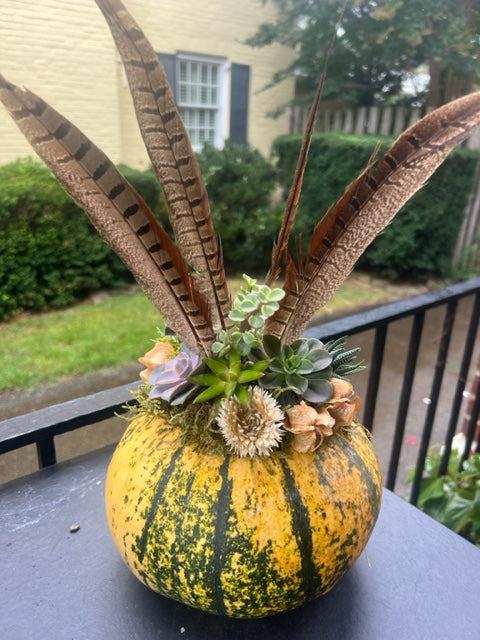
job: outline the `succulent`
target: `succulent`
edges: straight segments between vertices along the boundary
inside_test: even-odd
[[[360,350],[359,346],[349,350],[345,350],[346,337],[342,337],[335,340],[331,340],[324,345],[324,348],[329,352],[332,357],[332,361],[331,365],[332,369],[332,377],[338,378],[346,381],[350,375],[362,371],[366,368],[363,364],[363,361],[355,363],[353,361]]]
[[[233,324],[233,329],[229,332],[223,330],[219,331],[212,346],[212,351],[217,357],[227,354],[231,349],[235,349],[242,356],[248,356],[252,349],[260,345],[263,337],[263,330],[267,321],[279,308],[279,302],[285,295],[285,290],[278,288],[271,288],[266,285],[259,285],[255,279],[243,274],[243,278],[247,286],[240,287],[239,292],[233,303],[233,307],[229,314],[229,318]]]
[[[269,358],[269,363],[265,370],[265,374],[259,382],[262,387],[269,389],[278,389],[281,393],[290,392],[312,403],[326,402],[332,395],[332,387],[329,381],[332,375],[332,356],[325,348],[322,342],[314,338],[297,340],[290,345],[284,345],[276,336],[266,335],[263,340],[262,351],[256,351],[257,355]]]
[[[155,369],[151,372],[148,380],[149,384],[153,385],[149,395],[151,399],[159,398],[170,403],[173,406],[181,404],[194,393],[197,387],[190,379],[190,376],[196,372],[200,372],[204,367],[201,357],[197,354],[192,352],[186,347],[182,346],[180,352],[174,357]]]
[[[240,402],[247,403],[249,398],[246,385],[261,378],[264,370],[269,362],[265,360],[259,360],[255,362],[242,362],[242,357],[238,351],[231,349],[228,357],[205,358],[204,362],[211,372],[192,376],[188,379],[193,383],[208,387],[195,398],[195,403],[208,401],[214,399],[237,397]]]

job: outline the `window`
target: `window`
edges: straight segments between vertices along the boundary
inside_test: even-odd
[[[221,149],[226,135],[231,141],[240,144],[246,144],[248,139],[248,124],[250,69],[248,65],[232,62],[227,66],[230,77],[230,95],[227,95],[226,85],[227,65],[226,59],[181,53],[177,54],[159,53],[158,55],[165,69],[183,120],[191,138],[195,151],[201,150],[206,141]],[[225,128],[227,109],[229,109],[230,127],[228,133]]]
[[[224,136],[223,128],[224,84],[224,63],[218,60],[198,57],[177,56],[177,62],[176,77],[177,81],[176,92],[177,102],[182,118],[191,138],[192,145],[195,150],[200,150],[206,142],[218,147],[223,146]]]

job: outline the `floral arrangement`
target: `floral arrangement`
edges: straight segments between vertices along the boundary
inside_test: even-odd
[[[287,441],[294,450],[304,452],[317,450],[335,430],[352,424],[361,402],[346,377],[365,368],[362,364],[353,362],[359,349],[345,350],[345,338],[324,343],[314,338],[301,338],[286,346],[277,337],[264,333],[266,322],[279,308],[279,301],[286,295],[283,289],[258,284],[256,280],[244,275],[244,284],[233,303],[229,316],[233,329],[218,331],[212,346],[212,356],[203,358],[183,345],[177,336],[165,335],[165,326],[160,327],[154,347],[138,361],[146,367],[139,376],[146,385],[136,397],[148,397],[147,410],[152,411],[152,401],[158,411],[169,419],[185,405],[190,407],[190,413],[198,413],[192,407],[201,405],[202,419],[218,439],[222,438],[228,451],[239,456],[267,456]]]

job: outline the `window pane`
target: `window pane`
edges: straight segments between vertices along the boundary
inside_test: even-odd
[[[187,78],[187,64],[185,61],[181,61],[180,64],[180,82],[186,82]]]
[[[198,64],[193,62],[191,62],[190,64],[189,62],[190,70],[190,81],[192,84],[198,82]]]
[[[179,60],[177,71],[177,98],[184,123],[189,133],[193,147],[198,151],[207,141],[215,145],[218,135],[217,128],[219,124],[218,111],[220,99],[220,65],[213,61],[189,60]]]

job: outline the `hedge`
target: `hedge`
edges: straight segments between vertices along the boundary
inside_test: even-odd
[[[468,197],[473,188],[474,173],[480,154],[460,148],[453,151],[424,187],[412,197],[396,216],[392,222],[370,246],[358,263],[361,268],[372,271],[377,275],[393,278],[425,279],[446,276],[449,272],[453,254]],[[346,186],[351,183],[365,165],[376,145],[380,143],[380,153],[384,152],[391,143],[391,139],[372,137],[360,137],[343,134],[316,134],[313,139],[294,231],[303,235],[305,247],[315,225],[326,211],[342,194]],[[275,141],[274,146],[279,179],[285,192],[289,189],[301,143],[301,136],[282,136]]]
[[[100,288],[111,288],[131,281],[131,275],[114,253],[95,231],[86,216],[75,204],[44,165],[29,159],[16,161],[0,168],[0,321],[23,311],[37,311],[68,305]],[[275,175],[270,163],[257,151],[247,146],[239,146],[227,143],[222,151],[207,147],[198,157],[209,193],[215,227],[221,238],[227,272],[234,273],[244,271],[254,274],[265,271],[269,263],[273,238],[278,231],[281,215],[279,208],[271,205],[272,195],[276,186]],[[171,232],[166,203],[161,188],[152,171],[139,171],[120,164],[119,169],[142,195],[166,229]]]
[[[115,254],[94,230],[87,217],[65,192],[45,166],[30,159],[16,161],[0,167],[0,320],[24,311],[36,311],[68,305],[98,289],[115,287],[132,281],[130,273]],[[127,169],[128,177],[145,198],[156,207],[160,190],[153,176]]]
[[[245,272],[251,275],[264,275],[270,264],[273,239],[278,234],[282,213],[281,206],[272,204],[276,185],[275,173],[271,165],[260,152],[247,145],[238,145],[227,142],[222,150],[217,150],[207,145],[199,155],[198,159],[209,197],[215,228],[221,239],[223,250],[225,267],[228,273],[240,273]]]

